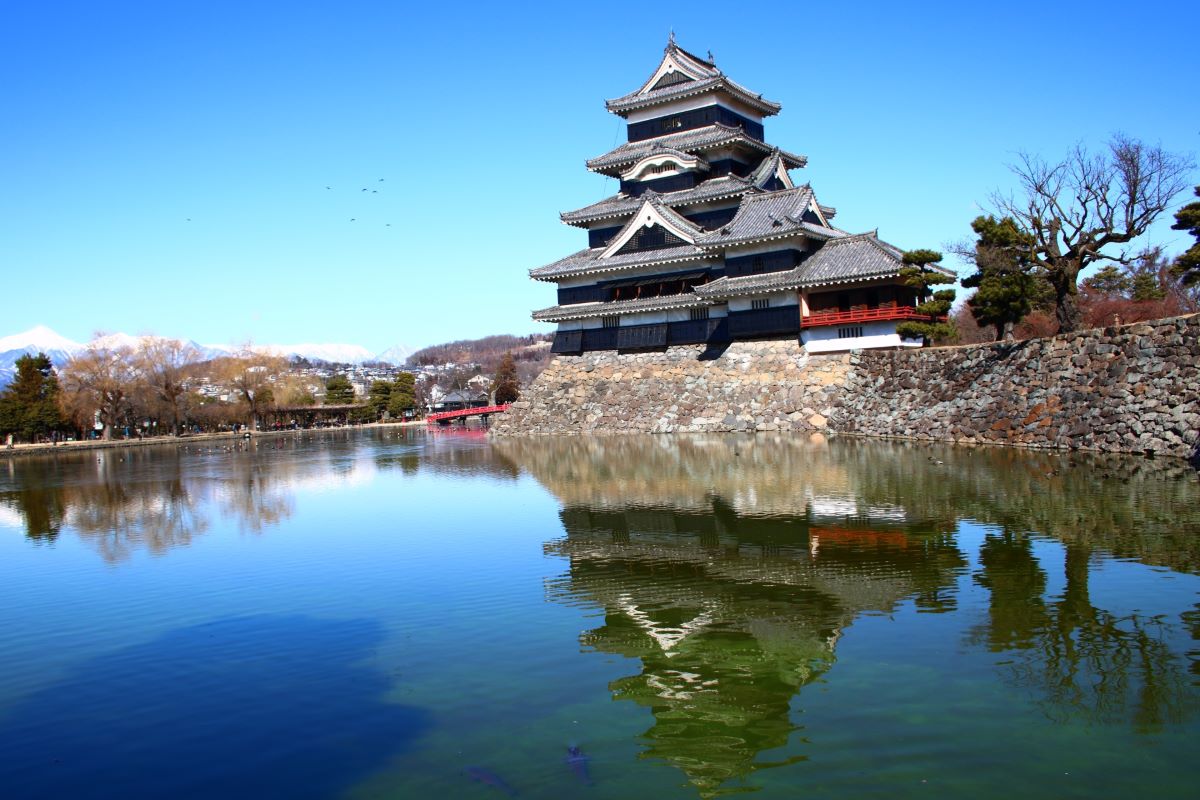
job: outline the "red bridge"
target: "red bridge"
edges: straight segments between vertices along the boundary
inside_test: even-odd
[[[459,410],[433,413],[426,415],[427,424],[437,423],[442,424],[448,424],[455,419],[464,419],[471,416],[481,416],[486,418],[489,414],[501,413],[507,410],[511,404],[503,404],[499,405],[468,408]]]

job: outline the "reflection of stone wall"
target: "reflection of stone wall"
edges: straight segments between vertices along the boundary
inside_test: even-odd
[[[533,475],[566,505],[596,508],[624,508],[631,505],[660,506],[711,513],[713,497],[719,497],[739,513],[804,515],[812,496],[850,497],[853,488],[845,470],[829,458],[823,436],[805,437],[777,434],[758,436],[614,437],[507,437],[494,441],[494,450]]]
[[[824,429],[829,406],[847,371],[848,356],[804,356],[795,340],[734,343],[718,357],[703,360],[701,346],[672,347],[663,352],[617,354],[611,351],[556,358],[509,411],[497,418],[492,431],[498,434],[517,434],[811,430]]]
[[[1019,342],[902,352],[864,351],[853,358],[855,369],[829,425],[836,431],[873,436],[890,436],[1042,447],[1161,453],[1187,457],[1194,453],[1200,436],[1200,315]]]
[[[1200,482],[1187,463],[1168,459],[1137,459],[1121,456],[1020,451],[1003,448],[969,448],[848,438],[809,442],[808,438],[781,434],[770,436],[603,437],[512,437],[495,441],[495,449],[537,479],[567,507],[586,507],[592,510],[665,509],[717,516],[714,499],[741,515],[809,518],[814,525],[825,525],[822,507],[842,508],[847,523],[868,522],[872,528],[911,527],[932,531],[953,530],[956,519],[971,519],[1006,530],[1046,534],[1062,541],[1190,573],[1200,572]]]
[[[805,356],[794,341],[736,343],[716,359],[703,360],[700,347],[677,347],[654,353],[595,353],[556,359],[493,428],[497,434],[827,430],[858,435],[1017,445],[1026,447],[1157,453],[1200,458],[1200,315],[1012,343],[901,351],[870,350],[843,356]]]

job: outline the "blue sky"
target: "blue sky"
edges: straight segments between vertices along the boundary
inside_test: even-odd
[[[783,113],[767,121],[767,140],[811,159],[794,177],[812,183],[821,202],[838,208],[837,224],[852,231],[874,229],[900,247],[939,246],[964,237],[991,190],[1012,185],[1006,166],[1020,149],[1058,159],[1077,141],[1096,148],[1117,130],[1181,153],[1200,151],[1200,114],[1195,103],[1194,12],[1184,3],[876,4],[716,3],[450,4],[253,2],[100,3],[8,3],[0,30],[0,113],[0,266],[4,303],[0,336],[43,323],[79,341],[100,330],[180,336],[207,343],[331,341],[358,343],[372,350],[491,334],[551,330],[528,319],[530,310],[554,304],[553,285],[530,282],[526,271],[586,246],[585,233],[561,224],[556,215],[615,192],[615,181],[588,173],[582,163],[623,140],[621,120],[603,110],[603,100],[635,89],[656,66],[670,29],[685,48],[713,55],[731,77],[783,105]],[[1187,242],[1166,220],[1153,231],[1154,240],[1181,251]]]

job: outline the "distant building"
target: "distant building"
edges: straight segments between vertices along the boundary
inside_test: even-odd
[[[920,346],[920,341],[902,340],[895,330],[898,320],[923,319],[913,308],[925,298],[899,278],[902,251],[871,233],[853,235],[832,225],[835,209],[819,204],[810,185],[795,186],[788,171],[805,166],[806,158],[765,143],[763,119],[779,112],[781,107],[729,79],[710,58],[701,58],[680,48],[671,38],[658,67],[636,92],[607,102],[608,110],[627,120],[627,142],[587,163],[588,169],[620,180],[619,194],[560,216],[565,223],[588,230],[588,248],[531,272],[532,278],[557,284],[558,304],[533,313],[534,320],[558,323],[552,352],[566,354],[615,349],[654,349],[676,344],[717,344],[738,340],[795,336],[812,352],[865,347]]]
[[[438,412],[460,410],[477,407],[485,407],[489,405],[489,397],[487,393],[470,390],[453,390],[445,393],[438,392],[436,398],[431,398],[431,411]]]

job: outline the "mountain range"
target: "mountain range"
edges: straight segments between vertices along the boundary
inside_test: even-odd
[[[44,352],[57,368],[92,343],[79,343],[62,336],[48,327],[40,325],[29,330],[0,338],[0,385],[6,385],[15,373],[15,361],[22,356]],[[303,343],[294,345],[276,344],[253,345],[255,350],[267,351],[290,357],[295,356],[334,363],[360,364],[369,361],[377,361],[402,366],[413,350],[403,345],[395,345],[377,354],[373,354],[361,345],[338,343]],[[107,334],[94,342],[106,347],[128,346],[136,350],[144,338],[121,333]],[[235,352],[242,348],[229,345],[204,345],[185,340],[184,344],[193,347],[207,359]]]

